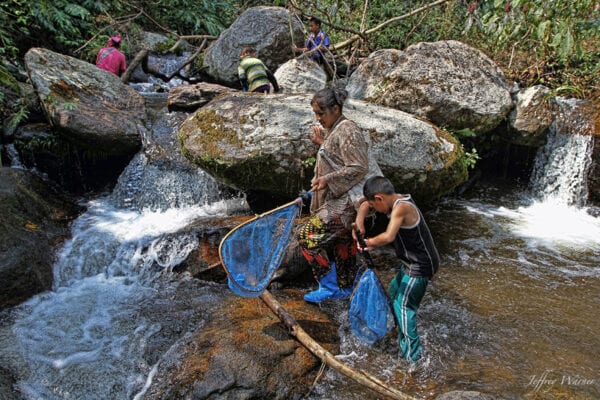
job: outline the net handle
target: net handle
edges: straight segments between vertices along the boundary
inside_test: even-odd
[[[357,240],[357,241],[361,247],[361,248],[365,249],[367,247],[366,244],[365,240],[362,234],[358,228],[356,223],[352,223],[352,229],[354,230]],[[368,250],[364,250],[360,253],[362,253],[365,260],[367,264],[368,268],[374,269],[375,268],[373,260]]]

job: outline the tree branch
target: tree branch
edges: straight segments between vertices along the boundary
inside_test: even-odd
[[[450,0],[437,0],[432,3],[416,9],[406,14],[392,18],[380,24],[375,27],[365,31],[364,34],[367,35],[377,32],[404,19],[408,18],[421,12],[428,9],[447,2]],[[361,39],[361,35],[357,34],[346,40],[332,46],[333,50],[339,50],[348,46],[358,40]]]

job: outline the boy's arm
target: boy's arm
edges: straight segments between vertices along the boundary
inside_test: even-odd
[[[385,231],[380,234],[365,240],[367,246],[366,251],[374,247],[379,247],[393,242],[400,228],[403,224],[408,214],[411,210],[409,209],[410,205],[402,203],[392,209],[390,220]]]
[[[360,232],[365,236],[366,229],[364,223],[366,217],[372,211],[367,200],[361,202],[357,211],[357,215],[355,221],[357,227]],[[352,234],[355,241],[358,239],[355,234],[353,229]]]
[[[240,83],[244,92],[248,91],[248,80],[245,73],[245,69],[243,67],[239,66],[238,67],[238,75]]]
[[[276,93],[280,91],[280,88],[276,79],[272,72],[268,69],[266,68],[265,70],[268,78],[272,85],[273,85],[274,91]]]

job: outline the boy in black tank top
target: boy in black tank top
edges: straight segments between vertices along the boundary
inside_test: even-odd
[[[366,248],[359,247],[359,252],[388,244],[393,243],[398,257],[402,262],[400,270],[390,284],[388,290],[398,324],[398,335],[399,347],[403,358],[414,362],[421,358],[422,349],[417,330],[417,311],[426,290],[429,281],[437,271],[439,266],[439,256],[428,228],[422,214],[410,196],[396,193],[392,183],[386,177],[378,176],[367,179],[363,189],[365,200],[361,204],[357,213],[356,224],[359,230],[365,234],[365,217],[373,210],[388,216],[389,220],[386,230],[380,234],[365,240]]]

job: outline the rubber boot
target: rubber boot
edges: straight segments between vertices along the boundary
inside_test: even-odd
[[[348,298],[352,292],[351,289],[340,289],[338,285],[336,273],[336,266],[333,261],[331,264],[331,270],[318,281],[319,286],[317,290],[308,293],[304,295],[304,300],[313,303],[319,303],[328,300],[334,300]]]

